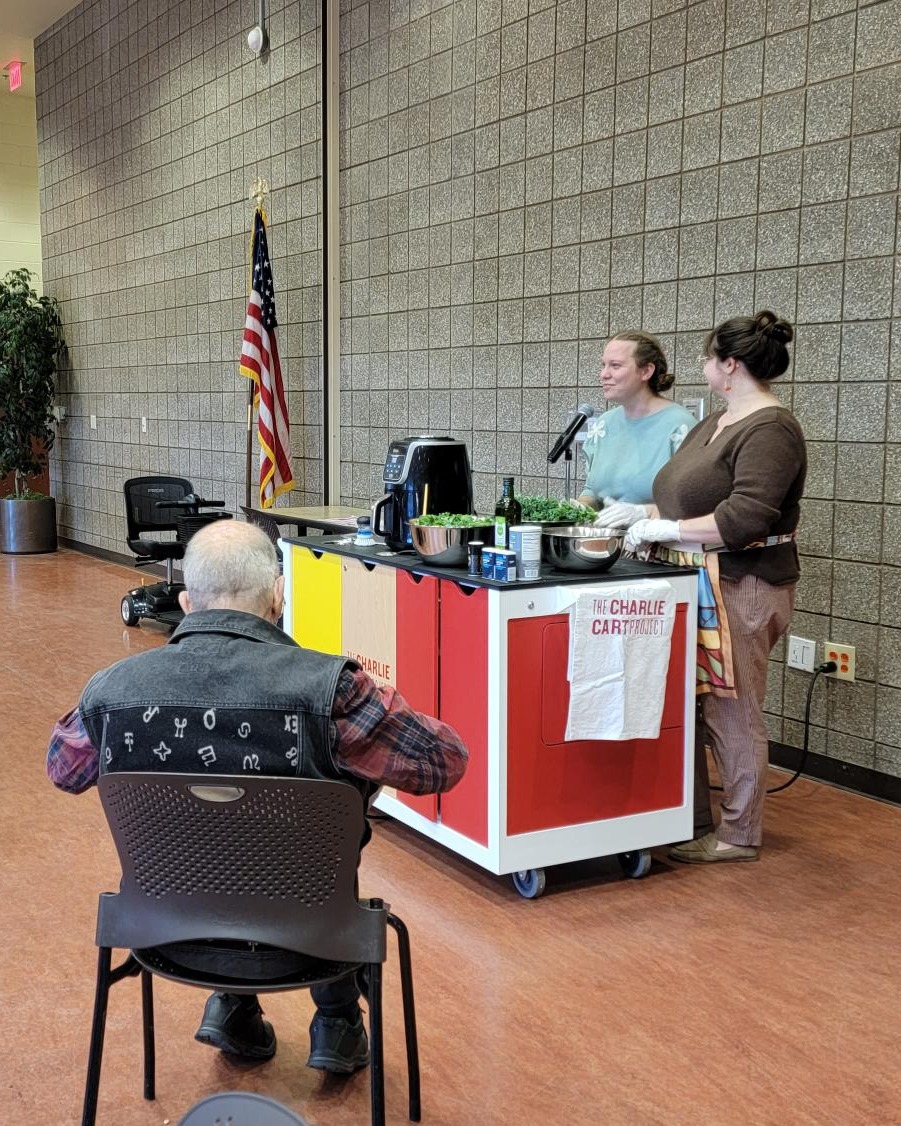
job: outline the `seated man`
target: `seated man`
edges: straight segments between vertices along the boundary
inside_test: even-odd
[[[391,687],[378,687],[354,661],[301,648],[274,625],[282,612],[284,583],[272,543],[257,527],[235,521],[221,521],[203,528],[189,541],[184,558],[185,591],[179,597],[186,616],[166,645],[122,660],[92,677],[77,707],[58,722],[51,737],[47,765],[49,777],[61,789],[78,794],[96,783],[99,772],[156,770],[187,773],[289,775],[349,782],[368,800],[380,784],[417,794],[444,792],[456,784],[466,768],[467,751],[452,728],[412,709]],[[346,1075],[369,1063],[368,1041],[359,1006],[359,988],[353,975],[311,990],[317,1010],[310,1027],[311,1049],[308,1066]],[[254,995],[213,994],[208,1000],[196,1038],[228,1053],[256,1059],[271,1059],[277,1040]],[[232,950],[216,949],[215,964],[220,971],[247,978],[291,971],[273,968],[273,957],[297,961],[297,954],[235,943]],[[183,964],[212,957],[211,946],[184,944]]]

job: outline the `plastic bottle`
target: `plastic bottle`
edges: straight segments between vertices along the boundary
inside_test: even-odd
[[[368,516],[361,516],[356,519],[357,527],[354,543],[355,546],[364,547],[373,547],[375,542],[371,526],[371,518]]]

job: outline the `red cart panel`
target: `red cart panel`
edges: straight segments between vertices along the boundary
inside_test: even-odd
[[[462,588],[452,581],[442,579],[440,599],[440,644],[439,689],[440,718],[456,729],[469,750],[469,763],[462,780],[455,788],[441,797],[441,823],[482,844],[488,842],[488,591],[484,588]]]
[[[434,717],[439,715],[438,688],[438,579],[432,576],[420,576],[399,569],[396,573],[396,654],[397,688],[412,707]],[[438,795],[433,794],[418,796],[396,791],[396,799],[431,821],[436,821],[438,814]]]
[[[683,732],[685,657],[685,604],[676,607],[661,733],[657,740],[599,741],[563,741],[570,695],[567,677],[568,649],[568,614],[509,621],[508,627],[507,830],[510,835],[680,806],[683,801]]]

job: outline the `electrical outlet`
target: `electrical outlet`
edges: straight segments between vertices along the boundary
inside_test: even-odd
[[[838,669],[834,672],[828,674],[831,678],[849,681],[855,681],[856,659],[856,647],[828,641],[824,645],[824,661],[835,661]]]
[[[90,414],[90,427],[93,431],[97,429],[97,416],[94,414]]]
[[[147,434],[147,417],[142,416],[140,421],[141,423],[141,431],[143,434]]]
[[[787,653],[787,663],[788,667],[810,672],[814,672],[816,645],[815,641],[796,636],[791,634],[788,638]]]

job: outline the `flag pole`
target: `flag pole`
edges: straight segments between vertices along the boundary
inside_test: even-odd
[[[253,441],[252,427],[253,413],[254,385],[250,380],[249,396],[247,406],[246,441],[245,480],[245,506],[249,508],[253,506],[251,502],[252,498],[251,479],[253,464],[253,451],[252,447]]]
[[[246,421],[245,493],[245,507],[252,507],[252,486],[251,481],[253,470],[253,414],[256,386],[253,381],[249,379]],[[263,211],[265,196],[269,191],[269,186],[266,180],[258,177],[252,184],[249,197],[255,203],[254,220],[257,210]],[[250,265],[251,283],[253,266],[252,260]],[[254,234],[251,232],[251,247]],[[252,232],[253,232],[254,221],[252,221]]]

